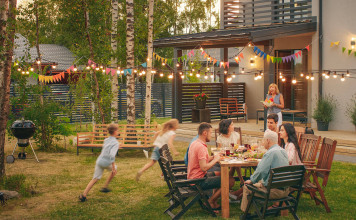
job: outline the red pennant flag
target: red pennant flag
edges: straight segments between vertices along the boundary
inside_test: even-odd
[[[216,59],[215,59],[214,59],[213,64],[214,66],[217,61]]]
[[[309,45],[307,46],[306,47],[306,48],[309,52],[310,46],[310,45]]]
[[[235,62],[238,63],[239,63],[239,57],[235,57]]]
[[[239,57],[242,59],[244,58],[243,53],[240,53]]]
[[[68,67],[67,71],[70,75],[70,69]]]
[[[302,56],[302,52],[301,49],[298,53],[300,57]]]
[[[53,76],[53,78],[54,82],[57,82],[57,74]]]
[[[229,67],[229,62],[226,62],[226,65],[228,69]]]

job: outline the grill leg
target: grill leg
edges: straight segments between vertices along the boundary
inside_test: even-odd
[[[37,161],[38,163],[39,161],[37,157],[37,155],[36,155],[31,142],[30,141],[30,145],[33,152]]]
[[[18,147],[18,142],[17,142],[13,150],[12,154],[13,156],[16,149],[17,145]]]

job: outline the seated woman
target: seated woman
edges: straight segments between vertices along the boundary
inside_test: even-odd
[[[234,125],[232,120],[230,119],[223,119],[219,124],[219,131],[220,135],[218,136],[216,141],[218,145],[218,149],[219,148],[231,147],[231,144],[238,145],[240,144],[240,140],[241,136],[238,132],[234,131]],[[242,198],[242,188],[237,191],[233,192],[230,193],[230,198],[234,200],[238,200]],[[236,171],[242,184],[244,181],[241,174],[241,168],[231,168],[230,171],[230,176],[233,176],[235,172]]]
[[[289,123],[286,123],[281,125],[279,130],[280,130],[281,147],[285,149],[287,151],[289,163],[291,165],[302,165],[301,158],[301,154],[295,129],[293,125]]]
[[[239,133],[234,131],[234,125],[232,120],[230,119],[223,119],[219,124],[219,131],[220,135],[217,138],[218,149],[219,148],[231,147],[231,143],[239,145],[240,141],[240,137],[241,138]]]

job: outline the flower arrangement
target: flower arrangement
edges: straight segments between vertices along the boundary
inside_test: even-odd
[[[208,99],[210,97],[204,93],[198,93],[200,94],[195,94],[193,97],[194,101],[203,101]]]
[[[273,98],[267,99],[267,98],[263,101],[261,101],[264,105],[268,107],[272,106],[273,102],[274,104],[274,99]]]

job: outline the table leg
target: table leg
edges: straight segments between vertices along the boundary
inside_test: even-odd
[[[229,218],[229,170],[227,166],[222,166],[221,169],[221,199],[222,213],[222,217],[225,218]]]

